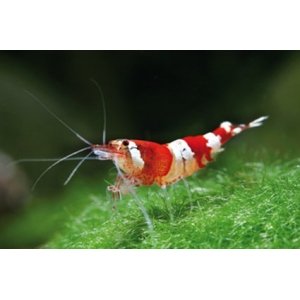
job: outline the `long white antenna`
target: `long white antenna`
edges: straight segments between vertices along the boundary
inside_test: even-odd
[[[55,162],[61,159],[61,157],[59,158],[32,158],[20,159],[12,162],[7,165],[15,165],[20,163],[35,162]],[[85,157],[73,157],[69,158],[64,160],[65,161],[76,161],[81,160]],[[87,160],[99,160],[99,158],[97,157],[88,157]]]
[[[107,124],[106,115],[106,108],[105,104],[104,95],[100,86],[97,81],[92,78],[89,80],[94,83],[98,90],[100,94],[102,103],[103,113],[103,128],[102,143],[105,144],[106,144],[106,122]]]
[[[91,146],[93,144],[84,138],[74,130],[67,124],[62,120],[53,112],[43,103],[33,94],[27,90],[24,91],[29,95],[38,103],[51,115],[57,120],[65,127],[74,134],[75,134],[75,136],[85,143]]]
[[[79,168],[83,163],[84,161],[88,159],[88,158],[93,152],[92,150],[89,154],[82,158],[82,159],[76,166],[68,177],[67,179],[64,183],[64,185],[67,185],[68,183],[74,175]]]
[[[32,190],[34,190],[37,184],[40,180],[48,171],[61,162],[64,161],[70,157],[82,152],[86,150],[90,149],[90,147],[85,147],[70,154],[60,159],[51,165],[37,178],[32,187]]]

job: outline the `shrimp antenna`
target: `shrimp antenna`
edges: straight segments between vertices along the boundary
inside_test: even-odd
[[[106,122],[107,124],[106,115],[106,108],[104,96],[103,92],[99,84],[98,83],[95,79],[91,78],[91,82],[94,83],[98,90],[100,94],[102,103],[103,113],[103,128],[102,143],[105,144],[106,144]]]
[[[90,149],[90,147],[85,147],[70,154],[60,159],[51,165],[37,178],[32,187],[32,190],[34,190],[37,184],[45,174],[55,166],[71,157],[86,150]]]
[[[34,162],[55,162],[61,159],[62,158],[24,158],[26,159],[22,159],[16,160],[8,164],[9,165],[16,165],[21,163]],[[64,160],[65,161],[76,161],[81,160],[85,157],[73,157],[69,158]],[[99,160],[98,157],[88,157],[87,160]]]
[[[26,90],[24,91],[29,95],[40,105],[51,115],[57,120],[65,127],[70,131],[82,141],[87,144],[91,146],[93,144],[84,138],[74,130],[67,124],[61,119],[53,112],[42,102],[33,94],[30,91]]]
[[[66,181],[65,180],[64,185],[67,185],[76,172],[83,163],[83,162],[87,160],[89,156],[94,152],[92,150],[89,154],[82,158],[78,164],[76,166],[68,177]]]

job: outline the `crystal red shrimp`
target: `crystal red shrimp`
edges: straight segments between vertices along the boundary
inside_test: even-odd
[[[216,154],[224,150],[222,146],[232,138],[247,129],[261,126],[268,117],[264,116],[257,119],[246,125],[245,124],[235,125],[227,121],[220,124],[220,126],[213,131],[203,135],[189,136],[164,144],[143,140],[119,139],[113,140],[106,144],[106,114],[104,101],[101,89],[97,83],[93,80],[102,96],[104,116],[103,133],[103,145],[93,144],[84,138],[55,114],[33,94],[27,91],[27,93],[66,128],[88,146],[58,159],[40,159],[40,161],[56,161],[44,171],[38,178],[34,184],[34,187],[46,173],[55,166],[64,161],[69,160],[79,160],[79,162],[73,170],[64,184],[67,184],[84,161],[91,159],[90,155],[94,154],[98,160],[112,160],[117,168],[118,172],[117,178],[115,184],[108,187],[108,190],[112,192],[115,198],[119,198],[121,194],[125,194],[129,192],[133,193],[132,187],[144,185],[149,186],[155,184],[163,188],[193,174],[204,167],[213,160]],[[77,154],[87,150],[91,151],[85,157],[73,157]],[[39,161],[39,159],[26,159],[18,161]]]
[[[203,135],[189,136],[182,138],[166,144],[161,144],[149,141],[142,140],[118,139],[111,141],[105,145],[92,145],[92,149],[95,155],[101,160],[112,160],[119,171],[115,184],[107,188],[117,197],[122,193],[126,193],[134,186],[148,185],[156,184],[163,188],[193,174],[213,160],[216,154],[224,150],[222,146],[232,138],[247,129],[260,126],[267,117],[265,116],[257,119],[246,125],[234,125],[229,122],[222,122],[218,128],[213,131]]]

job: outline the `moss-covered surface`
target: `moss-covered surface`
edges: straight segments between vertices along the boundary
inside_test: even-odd
[[[1,247],[87,248],[300,248],[300,161],[296,159],[283,161],[268,159],[264,161],[256,159],[244,161],[245,157],[237,159],[235,155],[231,155],[226,161],[217,162],[186,180],[168,188],[166,193],[156,187],[144,187],[137,190],[138,197],[145,207],[152,221],[154,228],[151,232],[146,224],[144,217],[131,195],[126,196],[117,203],[117,208],[113,209],[111,200],[105,192],[105,183],[101,184],[82,182],[73,182],[61,197],[52,202],[37,200],[23,212],[6,222],[2,218],[0,239]]]

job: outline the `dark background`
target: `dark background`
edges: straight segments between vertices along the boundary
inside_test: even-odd
[[[73,128],[85,137],[95,143],[101,143],[103,116],[100,94],[89,78],[94,78],[101,86],[104,93],[107,110],[107,133],[108,139],[124,137],[166,142],[188,135],[204,133],[215,128],[221,121],[228,120],[238,123],[248,122],[262,115],[267,115],[271,117],[263,128],[249,132],[241,144],[258,149],[265,148],[272,152],[297,155],[299,146],[300,53],[291,51],[1,51],[0,59],[0,150],[9,155],[15,160],[22,158],[61,157],[82,147],[82,142],[55,120],[23,90],[29,90]],[[38,191],[56,192],[60,190],[62,183],[74,165],[74,162],[58,166],[45,177],[39,185]],[[95,179],[100,178],[112,165],[106,162],[87,162],[80,171],[80,175]],[[47,164],[27,163],[20,166],[31,182],[46,168]]]

